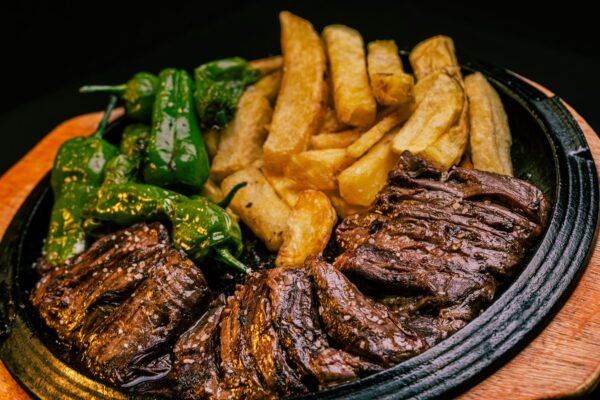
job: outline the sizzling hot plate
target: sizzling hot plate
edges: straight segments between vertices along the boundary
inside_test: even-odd
[[[499,91],[506,108],[514,141],[512,152],[515,175],[528,180],[543,190],[553,202],[553,212],[546,232],[522,272],[485,312],[451,337],[420,355],[378,374],[339,387],[305,396],[309,398],[336,399],[430,398],[454,394],[482,379],[523,347],[549,320],[573,287],[587,262],[595,240],[598,216],[598,186],[595,166],[588,146],[578,125],[557,97],[549,98],[530,85],[503,69],[470,63],[464,66],[465,72],[476,70],[483,72]],[[15,216],[0,245],[0,356],[11,373],[32,396],[47,399],[66,397],[81,398],[127,398],[131,396],[124,390],[107,386],[89,376],[68,355],[66,350],[55,343],[28,300],[28,293],[38,279],[32,266],[39,255],[47,229],[52,201],[48,175],[34,189]],[[122,119],[110,125],[108,139],[117,137],[126,121]]]

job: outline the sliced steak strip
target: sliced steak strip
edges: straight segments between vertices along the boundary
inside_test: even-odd
[[[226,388],[231,394],[231,398],[259,398],[272,397],[273,394],[268,392],[263,385],[257,369],[257,363],[252,355],[251,344],[247,333],[258,305],[258,300],[266,285],[264,277],[257,272],[248,279],[247,283],[239,288],[228,300],[221,323],[221,336],[220,340],[223,375],[223,381]]]
[[[185,399],[214,399],[226,397],[224,391],[221,378],[220,343],[220,323],[222,314],[225,306],[223,297],[191,328],[179,338],[174,348],[173,376],[178,385],[179,394]]]
[[[321,329],[318,319],[316,298],[313,288],[313,283],[308,272],[302,268],[276,268],[269,272],[267,283],[270,289],[270,297],[273,326],[290,363],[302,379],[310,388],[315,389],[317,384],[321,387],[327,387],[354,380],[367,375],[380,371],[381,367],[363,360],[346,352],[329,347],[327,338]]]
[[[447,173],[442,173],[426,161],[405,152],[401,155],[398,166],[390,172],[387,185],[378,195],[373,207],[367,212],[347,218],[337,227],[336,236],[340,245],[345,251],[335,260],[334,265],[365,291],[387,304],[395,303],[391,308],[430,345],[448,336],[476,317],[493,299],[498,285],[518,271],[536,240],[544,230],[550,207],[542,192],[531,184],[518,179],[485,172],[456,168]]]
[[[280,346],[279,338],[273,326],[271,311],[271,305],[268,294],[269,288],[265,283],[259,290],[257,304],[249,329],[251,349],[258,370],[266,387],[275,392],[281,395],[290,395],[296,393],[303,393],[307,391],[306,387],[300,380],[297,374],[288,363],[285,356],[284,351]]]
[[[420,353],[427,345],[413,332],[393,316],[391,312],[384,306],[363,295],[338,269],[318,258],[314,258],[307,262],[312,271],[320,304],[319,311],[326,330],[335,342],[346,350],[364,357],[387,367]]]
[[[147,276],[148,272],[161,253],[165,251],[168,244],[168,233],[161,224],[137,224],[129,228],[104,237],[96,242],[84,253],[70,263],[58,266],[44,274],[38,282],[31,296],[31,300],[49,327],[55,330],[61,339],[71,344],[81,345],[78,331],[84,324],[91,325],[88,316],[96,308],[111,308],[111,304],[127,297]]]
[[[210,297],[210,292],[202,272],[184,255],[170,246],[166,229],[160,224],[136,224],[131,227],[106,236],[95,243],[81,256],[44,274],[31,296],[32,303],[38,308],[41,316],[63,341],[79,350],[84,363],[94,374],[115,384],[132,385],[157,379],[167,374],[171,367],[170,347],[177,337],[197,315],[203,313]]]
[[[85,337],[86,347],[84,355],[92,371],[114,382],[125,383],[130,382],[139,375],[146,375],[145,366],[153,359],[157,352],[168,350],[164,346],[172,342],[185,326],[186,321],[193,320],[197,313],[205,310],[210,293],[202,272],[196,268],[192,261],[173,248],[168,248],[161,259],[151,267],[148,278],[141,283],[126,301],[121,304],[110,317]]]

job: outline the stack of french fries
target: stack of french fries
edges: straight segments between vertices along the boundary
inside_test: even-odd
[[[253,61],[252,65],[261,71],[263,77],[243,94],[234,118],[223,132],[207,131],[205,140],[212,159],[211,176],[207,189],[215,199],[241,182],[248,183],[235,197],[229,208],[265,243],[269,250],[278,252],[276,266],[302,266],[306,257],[320,253],[327,245],[338,218],[361,212],[372,204],[402,152],[407,151],[426,159],[443,171],[458,165],[509,175],[513,173],[510,155],[511,137],[505,112],[498,95],[482,74],[476,73],[463,79],[451,38],[438,35],[417,45],[409,55],[413,74],[405,72],[396,44],[391,40],[374,41],[365,46],[360,33],[344,25],[326,26],[320,37],[309,21],[283,11],[280,15],[282,56]]]

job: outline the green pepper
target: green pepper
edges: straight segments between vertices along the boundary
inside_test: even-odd
[[[131,79],[124,84],[118,85],[91,85],[80,87],[80,93],[110,93],[120,95],[125,104],[127,115],[138,122],[151,123],[152,111],[158,86],[158,78],[153,74],[145,72],[138,72]]]
[[[83,208],[88,199],[100,185],[103,179],[106,163],[118,154],[118,148],[102,139],[111,112],[115,106],[117,99],[112,95],[103,117],[95,133],[89,137],[79,137],[68,140],[60,148],[55,159],[51,175],[51,185],[55,200],[52,210],[49,229],[46,242],[44,248],[45,258],[53,265],[66,261],[67,259],[84,251],[86,247],[85,233],[82,224],[82,214]]]
[[[149,136],[149,127],[139,124],[134,124],[126,127],[123,133],[120,148],[120,154],[108,162],[106,166],[105,175],[102,185],[131,182],[135,181],[140,167]]]
[[[170,187],[189,192],[199,192],[209,175],[209,164],[208,157],[193,106],[193,84],[189,75],[184,70],[166,69],[159,74],[159,87],[153,112],[152,130],[146,151],[144,173],[144,182],[163,187]]]
[[[172,226],[172,237],[174,246],[187,252],[194,261],[200,261],[209,256],[219,259],[225,264],[243,272],[249,272],[248,268],[236,258],[240,256],[243,249],[241,231],[239,226],[224,209],[206,198],[198,197],[193,199],[178,193],[152,185],[136,183],[127,183],[114,185],[103,186],[88,204],[87,213],[92,218],[122,226],[128,226],[136,222],[153,220],[170,221]]]
[[[213,61],[202,65],[195,69],[196,97],[196,106],[202,128],[210,128],[214,126],[222,128],[232,119],[241,96],[245,88],[256,81],[260,76],[260,71],[251,68],[247,61],[237,57]]]

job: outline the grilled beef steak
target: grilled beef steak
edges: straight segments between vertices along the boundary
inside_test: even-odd
[[[198,312],[202,313],[210,293],[202,272],[187,258],[168,245],[168,236],[164,227],[158,224],[149,225],[139,224],[100,239],[86,252],[68,264],[55,268],[42,277],[31,298],[43,318],[62,340],[80,350],[85,364],[97,375],[115,383],[123,384],[165,375],[170,369],[170,344]]]
[[[170,247],[167,231],[159,224],[139,224],[100,239],[86,253],[55,269],[39,268],[44,274],[30,298],[44,319],[63,341],[77,349],[93,373],[112,382],[129,384],[167,375],[180,399],[268,399],[305,393],[355,380],[382,370],[426,350],[463,327],[491,303],[499,286],[517,271],[544,228],[550,206],[536,187],[517,179],[457,167],[445,174],[421,159],[404,152],[371,210],[347,218],[337,227],[336,240],[341,252],[331,264],[322,257],[309,258],[303,268],[279,268],[250,274],[226,301],[224,293],[207,306],[210,293],[202,273],[181,253]]]
[[[224,300],[221,295],[213,306],[192,328],[182,335],[174,347],[173,378],[178,384],[180,393],[183,398],[188,399],[222,398],[224,394],[221,378],[220,351],[220,322],[225,307]]]
[[[390,311],[384,306],[363,295],[341,272],[331,265],[317,258],[313,258],[307,262],[312,271],[320,303],[319,311],[328,334],[345,349],[387,367],[419,353],[425,349],[425,344],[418,336],[392,315]]]
[[[303,268],[277,268],[269,272],[267,283],[270,288],[270,295],[273,324],[278,334],[279,340],[295,369],[309,387],[315,388],[314,381],[318,381],[320,387],[327,387],[354,380],[358,378],[382,370],[379,366],[365,361],[344,351],[335,349],[330,347],[326,336],[321,329],[317,313],[317,302],[310,273]]]
[[[399,165],[389,174],[388,185],[380,192],[371,211],[347,218],[337,227],[336,237],[345,252],[338,257],[334,264],[353,281],[365,289],[374,288],[386,294],[381,300],[410,321],[406,323],[431,343],[444,338],[477,316],[493,299],[498,283],[516,272],[536,239],[543,231],[549,210],[549,206],[541,191],[529,183],[513,178],[469,169],[457,168],[443,174],[426,161],[405,152],[400,158]]]

